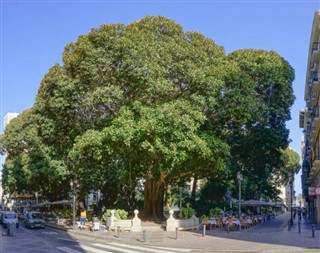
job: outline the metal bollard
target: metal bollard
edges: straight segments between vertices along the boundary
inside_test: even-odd
[[[292,221],[288,220],[288,231],[290,231],[291,227],[291,222]]]
[[[146,230],[143,230],[143,242],[146,243],[147,241],[147,234]]]
[[[178,235],[179,229],[180,228],[176,227],[176,239],[178,239]]]
[[[202,237],[203,236],[204,238],[206,231],[206,225],[203,225]]]
[[[312,224],[312,238],[316,237],[315,236],[315,224]]]
[[[227,227],[227,231],[229,234],[230,230],[230,224],[228,222]]]
[[[301,222],[299,220],[298,225],[298,232],[301,233]]]
[[[118,226],[117,229],[117,237],[120,238],[120,226]]]

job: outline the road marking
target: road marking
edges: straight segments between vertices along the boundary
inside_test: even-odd
[[[59,240],[71,241],[74,242],[79,240],[76,239],[62,238],[61,238],[56,238]]]
[[[109,244],[115,245],[121,247],[128,247],[134,249],[140,250],[149,251],[156,253],[167,253],[173,251],[180,251],[185,252],[192,251],[189,249],[178,249],[174,248],[156,247],[148,248],[144,247],[129,245],[122,244],[114,242],[113,242]],[[95,244],[93,245],[98,245],[96,244]]]
[[[157,253],[170,253],[168,252],[175,253],[171,251],[166,251],[162,250],[152,249],[144,247],[130,245],[126,245],[117,243],[112,243],[110,244],[114,245],[118,247],[109,246],[111,245],[97,244],[92,244],[99,247],[113,250],[117,250],[121,252],[130,253],[139,253],[142,251],[140,250],[147,251]],[[119,247],[123,247],[130,248],[130,249],[119,248]],[[130,250],[133,249],[135,250]],[[137,250],[139,251],[134,251]]]
[[[115,253],[113,252],[107,251],[94,248],[88,246],[80,245],[82,246],[78,246],[80,247],[85,250],[86,250],[96,253]]]
[[[84,253],[82,251],[78,251],[67,247],[57,247],[58,250],[68,253]]]
[[[181,249],[177,248],[163,247],[153,246],[149,246],[152,248],[160,249],[169,250],[181,252],[189,252],[192,250],[190,249]]]
[[[43,234],[53,235],[57,235],[59,233],[55,232],[40,232]]]
[[[116,252],[129,253],[154,252],[152,253],[165,253],[186,252],[191,251],[191,249],[179,249],[175,248],[155,247],[144,247],[129,245],[117,243],[110,243],[110,245],[108,244],[91,244],[91,246],[81,245],[74,245],[74,247],[77,247],[82,249],[83,250],[95,253],[112,253]],[[57,247],[58,250],[68,253],[81,253],[84,251],[80,251],[67,247]],[[64,238],[57,238],[60,239],[66,239]],[[95,247],[99,247],[101,249],[99,249]],[[65,240],[69,240],[71,239],[67,239]],[[110,251],[107,250],[112,250]]]

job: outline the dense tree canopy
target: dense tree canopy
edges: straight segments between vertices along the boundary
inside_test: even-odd
[[[181,26],[166,18],[149,16],[125,26],[121,24],[106,25],[93,29],[86,35],[79,36],[78,40],[65,46],[62,65],[55,64],[43,78],[31,113],[33,121],[22,116],[12,124],[1,138],[0,144],[10,155],[6,163],[4,182],[10,191],[20,177],[22,187],[44,173],[50,174],[48,187],[41,190],[49,195],[49,185],[67,189],[69,179],[79,179],[82,195],[96,187],[104,191],[104,199],[109,200],[108,205],[115,205],[121,201],[133,204],[135,190],[140,182],[144,182],[144,210],[148,217],[161,218],[165,187],[178,181],[186,181],[193,177],[197,179],[207,178],[220,189],[226,189],[217,182],[233,182],[237,171],[241,170],[248,181],[257,186],[263,183],[271,186],[270,175],[280,171],[274,168],[280,168],[283,161],[282,150],[289,146],[288,131],[284,123],[290,119],[290,108],[294,100],[291,84],[294,78],[292,67],[275,52],[249,49],[236,51],[226,56],[223,49],[212,40],[197,32],[184,32]],[[26,143],[32,147],[28,152],[13,146],[19,136],[28,137]],[[24,121],[29,122],[30,128],[21,128]]]
[[[51,158],[54,151],[51,147],[45,146],[41,141],[37,133],[37,117],[31,109],[25,111],[16,118],[6,127],[2,142],[1,142],[6,153],[6,159],[3,171],[3,179],[4,191],[12,193],[20,193],[24,191],[32,193],[38,192],[43,197],[53,200],[66,193],[62,190],[61,186],[68,173],[66,166],[63,165],[60,160],[54,160]]]

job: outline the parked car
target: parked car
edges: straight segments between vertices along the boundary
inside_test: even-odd
[[[28,212],[25,219],[25,226],[28,228],[45,228],[45,221],[41,212],[33,211],[29,212]]]
[[[5,211],[3,212],[2,213],[2,224],[4,228],[7,228],[8,223],[14,222],[15,223],[17,228],[19,228],[19,223],[17,214],[13,211]]]

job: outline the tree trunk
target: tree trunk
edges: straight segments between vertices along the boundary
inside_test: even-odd
[[[197,175],[194,175],[192,189],[191,196],[191,200],[194,204],[195,203],[196,193],[198,179]]]
[[[153,179],[150,173],[146,179],[144,191],[144,214],[146,219],[159,220],[164,220],[163,211],[163,200],[165,184],[163,179],[165,178],[161,177],[158,181]]]

